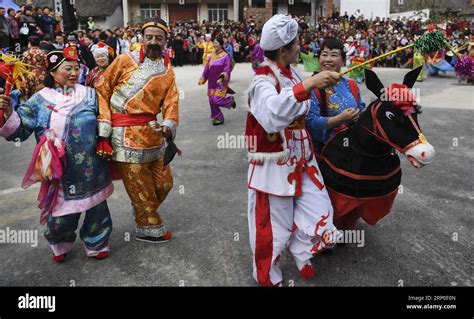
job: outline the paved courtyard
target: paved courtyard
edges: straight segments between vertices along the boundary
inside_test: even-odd
[[[247,171],[246,150],[242,148],[223,149],[218,147],[218,139],[225,135],[240,136],[244,133],[246,114],[245,92],[252,76],[250,64],[237,64],[232,75],[231,87],[237,92],[237,110],[225,110],[226,124],[215,128],[209,121],[210,113],[205,88],[196,85],[202,68],[189,66],[176,69],[178,87],[181,91],[180,112],[181,119],[176,143],[184,153],[172,163],[175,186],[160,210],[165,222],[175,237],[167,244],[155,245],[134,241],[133,236],[134,222],[130,203],[121,182],[116,182],[114,195],[108,201],[114,224],[109,258],[99,261],[86,258],[79,240],[64,264],[54,264],[51,260],[51,252],[43,235],[44,227],[39,224],[39,212],[36,201],[38,187],[23,191],[19,186],[34,147],[34,137],[17,147],[14,143],[0,142],[0,229],[38,230],[38,245],[32,248],[30,244],[0,244],[0,286],[69,286],[236,286],[253,286],[251,250],[248,243],[246,175]],[[308,283],[300,279],[292,258],[286,252],[281,261],[286,285],[305,286],[473,286],[474,172],[474,104],[473,87],[458,83],[453,73],[436,78],[428,78],[416,85],[420,90],[423,113],[419,118],[421,128],[436,151],[435,162],[417,171],[402,158],[402,193],[398,195],[390,215],[373,228],[360,222],[356,227],[365,231],[365,246],[348,245],[330,256],[318,256],[312,260],[318,275]],[[400,81],[408,70],[392,69],[375,69],[385,85]],[[374,96],[362,85],[362,99],[368,103]]]

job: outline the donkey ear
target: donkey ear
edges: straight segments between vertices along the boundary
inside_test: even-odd
[[[371,70],[367,69],[364,69],[366,86],[369,90],[376,95],[379,99],[383,92],[384,86],[376,74],[376,73]]]
[[[412,88],[416,81],[423,67],[424,66],[420,66],[415,69],[414,69],[407,73],[404,77],[403,84],[407,86],[408,88]]]

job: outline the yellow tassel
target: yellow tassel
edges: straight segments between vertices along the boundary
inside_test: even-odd
[[[25,77],[34,74],[28,70],[28,67],[32,67],[32,66],[25,63],[13,55],[9,55],[4,53],[2,53],[1,60],[3,60],[6,64],[13,65],[13,78],[14,84],[16,88],[20,88],[22,82],[25,82]]]

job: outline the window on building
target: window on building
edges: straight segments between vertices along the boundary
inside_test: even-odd
[[[160,4],[140,4],[140,16],[143,18],[151,18],[156,16],[160,17]]]
[[[218,3],[220,4],[208,4],[208,20],[211,22],[221,21],[225,21],[228,20],[228,4],[222,3]]]
[[[402,0],[398,0],[398,5],[403,5],[404,3],[404,1]]]

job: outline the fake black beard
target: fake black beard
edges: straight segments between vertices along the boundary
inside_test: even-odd
[[[153,55],[160,56],[161,58],[162,52],[161,47],[157,45],[151,45],[147,47],[147,52],[146,50],[147,55],[151,55],[153,52]]]

